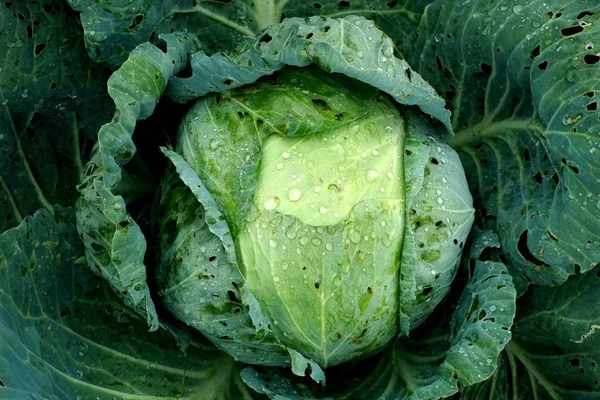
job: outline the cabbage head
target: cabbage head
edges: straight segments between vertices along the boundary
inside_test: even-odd
[[[397,105],[389,96],[363,83],[310,67],[284,70],[255,84],[200,98],[185,116],[179,131],[175,151],[165,151],[177,168],[164,178],[156,209],[160,216],[158,284],[164,305],[175,317],[200,331],[223,350],[242,362],[274,366],[306,364],[324,368],[371,355],[389,345],[398,335],[407,335],[425,319],[450,289],[473,218],[472,200],[458,155],[442,141],[434,122],[410,107]]]

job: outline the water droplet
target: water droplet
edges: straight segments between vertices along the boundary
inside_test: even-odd
[[[213,151],[217,150],[220,146],[220,141],[215,139],[211,139],[211,140],[209,143],[209,148],[212,152]]]
[[[282,154],[282,158],[287,159],[291,156],[290,155],[288,152],[283,152]]]
[[[353,243],[358,244],[360,241],[361,237],[359,232],[354,230],[350,233],[350,239]]]
[[[380,154],[378,150],[377,149],[373,149],[371,153],[372,153],[372,155],[376,157],[377,156]]]
[[[341,277],[337,274],[335,274],[333,278],[333,284],[337,287],[341,286],[342,282],[342,281]]]
[[[440,197],[438,198],[436,199],[438,200],[436,200],[438,204],[442,204],[443,203],[443,199]]]
[[[492,313],[493,312],[496,310],[496,306],[495,305],[491,305],[489,309]]]
[[[515,5],[513,8],[513,12],[518,15],[519,14],[523,11],[523,6],[521,5]]]
[[[274,282],[279,282],[280,280],[281,279],[277,276],[274,276],[273,279]]]
[[[393,179],[394,177],[393,173],[392,172],[388,172],[386,175],[388,179]]]
[[[304,236],[300,238],[300,242],[303,246],[304,245],[308,244],[309,240],[306,236]]]
[[[313,189],[314,192],[317,193],[321,192],[322,190],[322,186],[315,186]]]
[[[356,56],[360,59],[362,59],[364,56],[363,52],[359,50],[358,52],[357,50]]]
[[[327,243],[326,242],[325,247],[327,250],[332,250],[333,247],[331,243]]]
[[[293,188],[289,190],[288,195],[289,200],[293,202],[297,201],[301,198],[302,194],[301,190],[298,188]]]
[[[286,262],[283,262],[281,266],[282,271],[283,270],[287,270],[289,266],[290,265]]]
[[[272,249],[273,248],[277,247],[277,243],[274,239],[270,239],[269,241],[269,245]]]
[[[443,183],[447,183],[447,178],[443,177],[441,179],[442,184]]]
[[[313,238],[311,241],[312,244],[316,246],[320,246],[322,243],[322,241],[318,238]]]
[[[281,170],[284,168],[284,164],[283,163],[279,163],[277,164],[276,165],[276,169]]]
[[[378,176],[378,172],[374,170],[369,170],[366,172],[365,179],[368,181],[366,182],[371,182],[375,181]]]
[[[265,210],[269,210],[268,211],[276,209],[280,203],[280,199],[279,198],[275,196],[276,197],[271,198],[266,201],[265,202],[263,206],[264,206]]]
[[[290,229],[286,232],[286,236],[290,239],[295,239],[297,235],[297,231],[294,229]]]
[[[596,206],[599,210],[600,208],[600,200],[596,203]]]
[[[328,210],[326,207],[322,206],[321,206],[319,211],[320,211],[321,214],[325,214],[329,211]]]

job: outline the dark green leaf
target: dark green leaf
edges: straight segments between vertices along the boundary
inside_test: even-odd
[[[55,204],[73,205],[77,194],[75,188],[83,171],[83,165],[93,146],[99,126],[110,118],[112,110],[105,88],[106,72],[92,66],[85,53],[77,15],[59,2],[46,0],[33,2],[19,1],[3,2],[0,7],[0,232],[17,225],[26,217],[42,207],[52,212]]]
[[[500,358],[497,371],[490,380],[463,390],[464,399],[551,399],[555,400],[570,399],[600,399],[600,301],[598,295],[600,291],[600,266],[587,273],[570,277],[564,284],[557,288],[543,287],[534,287],[518,301],[519,306],[513,329],[513,338]]]
[[[431,0],[407,0],[395,1],[387,0],[355,1],[321,0],[310,1],[300,0],[176,0],[169,1],[155,0],[114,1],[109,4],[100,0],[66,0],[74,9],[81,12],[81,21],[84,28],[86,47],[92,59],[116,67],[125,61],[130,51],[156,34],[178,31],[192,32],[201,38],[208,52],[227,52],[234,48],[247,37],[255,37],[268,26],[278,23],[285,17],[305,17],[320,15],[332,18],[338,18],[350,15],[359,15],[373,20],[385,31],[395,39],[405,39],[417,26],[424,8]],[[407,42],[403,40],[399,40],[397,44],[403,48]]]
[[[499,234],[503,256],[520,287],[524,288],[528,281],[546,285],[558,285],[579,269],[583,272],[591,270],[600,260],[600,232],[597,227],[600,216],[600,166],[598,162],[600,119],[596,100],[600,79],[595,40],[600,32],[600,5],[596,2],[524,1],[493,2],[436,1],[428,8],[419,28],[418,39],[407,56],[411,65],[447,99],[453,112],[452,125],[457,135],[448,141],[461,155],[476,201],[480,226],[494,230]]]
[[[181,351],[171,334],[163,330],[153,333],[148,332],[146,321],[121,302],[104,281],[92,274],[84,263],[73,211],[57,208],[55,218],[44,209],[18,226],[0,235],[0,399],[49,399],[53,400],[76,399],[86,400],[155,399],[253,399],[237,375],[238,366],[232,359],[208,345],[196,342],[189,346],[187,354]]]

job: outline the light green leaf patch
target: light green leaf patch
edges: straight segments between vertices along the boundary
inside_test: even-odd
[[[305,137],[283,137],[275,134],[268,137],[262,146],[263,156],[255,196],[255,206],[260,210],[275,211],[281,214],[291,216],[308,226],[333,226],[347,219],[350,212],[360,202],[378,199],[403,200],[404,194],[402,152],[405,136],[403,119],[395,112],[386,118],[376,113],[375,120],[357,121],[339,129]]]

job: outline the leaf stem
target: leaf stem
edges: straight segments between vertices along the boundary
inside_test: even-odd
[[[17,132],[16,127],[13,120],[9,108],[4,104],[10,122],[13,133],[18,155],[21,157],[28,177],[36,193],[41,204],[54,216],[54,208],[46,198],[33,173],[30,166],[22,147],[20,139]]]
[[[287,2],[287,0],[282,1],[278,4],[276,4],[275,0],[255,0],[255,10],[256,20],[259,30],[263,30],[271,25],[279,23],[281,18],[281,9]]]
[[[253,37],[257,34],[251,30],[247,27],[239,24],[202,6],[197,5],[193,7],[188,9],[177,9],[175,12],[178,14],[195,13],[199,13],[208,17],[216,21],[237,31],[243,35]]]
[[[419,21],[422,14],[413,12],[403,9],[397,10],[346,10],[333,13],[325,15],[326,17],[333,18],[338,18],[343,17],[349,15],[360,15],[362,16],[373,15],[373,16],[390,14],[393,15],[399,14],[407,16],[411,20],[417,22]]]
[[[529,359],[527,352],[517,341],[513,339],[506,345],[506,351],[511,355],[518,359],[532,375],[536,378],[540,385],[544,387],[552,399],[560,400],[562,398],[556,391],[552,383],[545,377],[536,364]]]
[[[83,174],[84,168],[81,155],[79,129],[76,112],[72,112],[72,132],[74,140],[73,142],[74,160],[80,179]]]
[[[486,138],[500,137],[508,131],[519,130],[535,131],[541,128],[540,123],[532,118],[527,119],[505,120],[495,122],[485,119],[476,124],[457,133],[454,136],[448,137],[447,142],[453,149],[460,149],[473,146],[475,144],[485,142]]]
[[[9,189],[1,175],[0,176],[0,182],[1,186],[3,189],[7,194],[8,199],[13,209],[14,216],[19,224],[23,221],[23,218],[19,211],[12,195]]]

